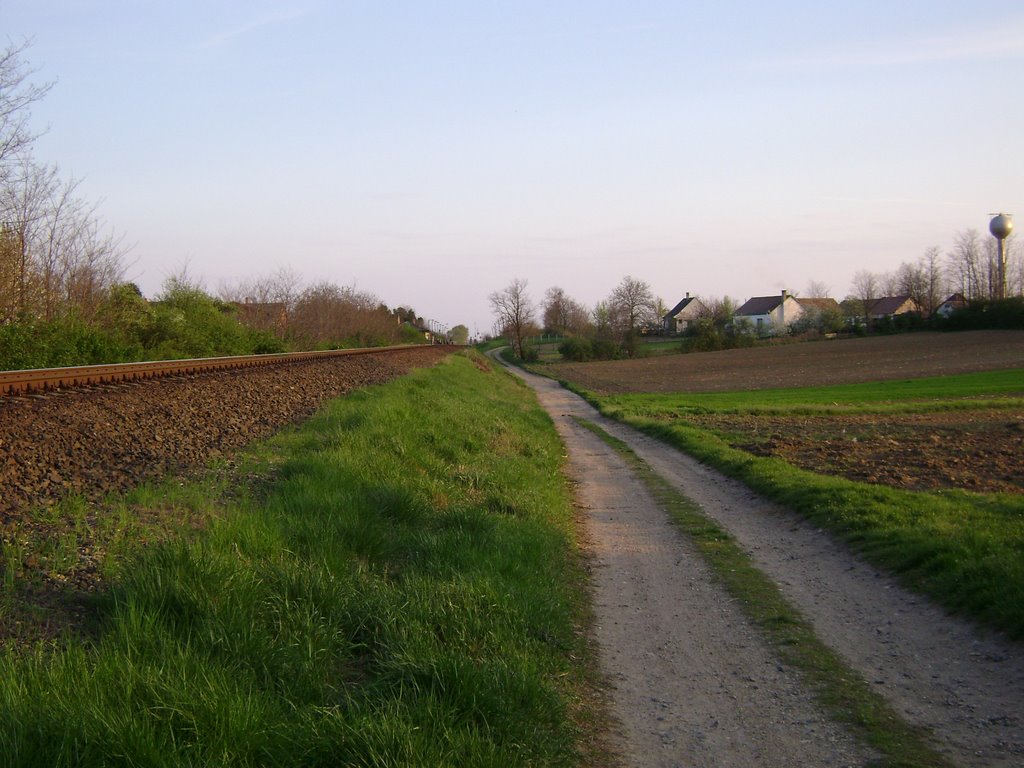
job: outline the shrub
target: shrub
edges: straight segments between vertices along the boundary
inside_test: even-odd
[[[1024,297],[1012,297],[999,301],[971,301],[968,306],[952,313],[948,318],[938,320],[936,324],[938,328],[945,330],[1006,329],[1013,330],[1024,329]]]
[[[591,344],[591,349],[592,359],[599,360],[612,360],[620,357],[620,351],[619,347],[615,342],[605,339],[595,339]]]
[[[702,318],[697,320],[688,327],[682,346],[683,352],[695,352],[721,350],[724,346],[723,335],[710,319]]]
[[[89,325],[75,318],[67,318],[50,322],[36,322],[28,320],[0,326],[0,369],[7,370],[59,367],[105,363],[115,361],[138,359],[141,349],[128,344],[102,329]]]
[[[570,360],[576,362],[583,362],[592,359],[593,354],[590,342],[585,339],[576,337],[572,337],[565,340],[559,345],[558,350],[563,359]]]

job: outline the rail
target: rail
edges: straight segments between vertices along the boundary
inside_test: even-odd
[[[55,390],[60,388],[110,384],[172,376],[255,367],[259,366],[288,364],[332,357],[368,354],[415,348],[419,345],[399,345],[393,346],[305,352],[271,354],[95,365],[58,368],[0,371],[0,396],[28,394]]]

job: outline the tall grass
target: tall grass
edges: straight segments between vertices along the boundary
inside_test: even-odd
[[[485,374],[458,356],[428,371],[336,401],[303,428],[271,441],[252,459],[253,467],[274,467],[273,481],[256,484],[214,515],[205,531],[138,550],[99,605],[99,631],[94,639],[69,637],[57,645],[5,651],[0,658],[0,754],[8,765],[478,765],[482,766],[575,764],[585,713],[576,702],[586,679],[574,659],[587,654],[577,627],[583,610],[581,571],[573,558],[570,498],[560,471],[562,450],[550,423],[523,388],[502,374]]]

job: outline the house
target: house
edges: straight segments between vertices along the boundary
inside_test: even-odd
[[[953,294],[946,299],[934,309],[933,316],[947,318],[955,311],[966,308],[968,303],[965,297],[962,293],[957,292]]]
[[[734,312],[734,323],[738,321],[746,321],[759,336],[773,335],[785,333],[788,326],[798,319],[803,312],[803,308],[796,298],[789,294],[787,290],[782,290],[780,294],[774,296],[752,297]]]
[[[662,328],[664,333],[673,334],[685,332],[691,322],[707,312],[707,307],[696,297],[692,297],[688,291],[685,297],[662,317]]]
[[[913,313],[920,313],[921,309],[917,302],[908,295],[881,297],[870,305],[867,311],[868,321],[875,321]]]
[[[821,298],[796,298],[804,313],[812,311],[819,314],[834,313],[841,316],[841,308],[838,302],[832,298],[823,297]]]
[[[834,333],[842,329],[843,323],[843,314],[841,306],[835,299],[828,297],[815,297],[801,298],[796,298],[802,310],[799,323],[801,332],[817,332],[827,334]]]

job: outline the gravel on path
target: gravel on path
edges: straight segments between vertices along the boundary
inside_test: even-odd
[[[577,498],[585,512],[585,535],[593,565],[592,578],[597,639],[602,670],[612,687],[613,714],[620,725],[611,736],[626,766],[865,766],[874,756],[839,725],[825,716],[795,674],[779,665],[742,613],[713,578],[705,564],[618,455],[572,417],[580,417],[609,426],[590,406],[552,381],[517,371],[534,387],[568,448],[568,473],[578,485]]]
[[[653,510],[631,474],[616,467],[611,451],[572,421],[574,415],[594,422],[616,437],[738,540],[757,566],[778,584],[786,598],[811,621],[817,634],[883,695],[906,721],[932,731],[935,748],[955,764],[965,766],[1024,766],[1024,646],[951,616],[861,560],[845,546],[799,516],[757,496],[747,488],[661,442],[599,415],[592,407],[551,380],[516,371],[532,385],[566,442],[580,500],[588,510],[588,530],[598,562],[595,590],[600,646],[616,690],[616,705],[624,724],[627,752],[636,765],[806,765],[861,764],[865,758],[807,704],[795,683],[772,668],[751,631],[694,561],[694,556],[661,510]],[[674,763],[649,761],[665,751],[664,744],[674,744],[682,757]],[[721,691],[736,698],[733,711],[718,717]],[[796,759],[784,752],[789,738],[800,744]],[[663,571],[653,572],[654,561],[667,561]],[[753,752],[740,756],[738,740]],[[686,687],[673,693],[674,679]],[[808,705],[812,714],[797,714]]]

